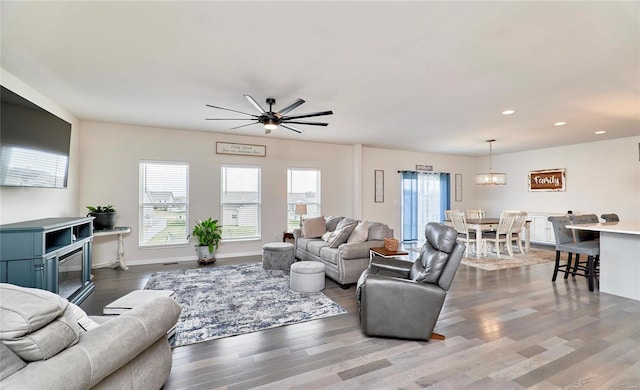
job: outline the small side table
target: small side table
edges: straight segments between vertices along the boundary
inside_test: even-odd
[[[115,227],[111,229],[98,230],[94,230],[93,234],[95,237],[104,236],[114,235],[118,235],[118,241],[117,254],[118,256],[117,261],[114,266],[114,268],[118,266],[124,270],[129,270],[124,259],[123,234],[127,234],[131,232],[131,227]]]
[[[409,252],[405,251],[388,251],[386,248],[382,247],[377,247],[373,248],[370,248],[370,265],[374,256],[377,256],[385,258],[394,258],[396,257],[409,255]]]
[[[287,242],[288,238],[290,240],[294,240],[294,236],[293,233],[289,232],[284,232],[283,235],[283,242]]]

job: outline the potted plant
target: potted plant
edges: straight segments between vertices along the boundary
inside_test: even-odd
[[[93,224],[95,230],[100,230],[111,229],[114,227],[117,214],[115,209],[111,204],[104,206],[85,206],[90,211],[86,216],[91,216],[95,218]]]
[[[198,262],[201,264],[207,264],[215,262],[215,250],[217,249],[222,238],[222,233],[221,226],[217,220],[212,220],[212,217],[205,220],[198,220],[193,229],[192,235],[198,238],[199,243],[196,245],[196,249],[198,256]]]

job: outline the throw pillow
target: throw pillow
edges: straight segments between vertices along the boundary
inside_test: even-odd
[[[337,224],[336,229],[340,229],[347,226],[352,225],[355,227],[357,225],[358,221],[354,219],[346,217],[345,217]]]
[[[343,219],[343,217],[337,216],[327,216],[325,217],[326,227],[327,231],[333,231],[337,228],[337,224]]]
[[[321,238],[323,240],[326,242],[328,242],[330,237],[332,233],[331,231],[328,231],[324,233]]]
[[[322,217],[317,217],[315,218],[311,218],[307,219],[303,222],[302,229],[302,236],[306,238],[320,238],[326,231],[325,219]]]
[[[349,237],[346,243],[359,243],[367,241],[368,236],[369,232],[369,221],[365,220],[358,223]]]
[[[340,245],[346,242],[354,229],[356,225],[355,223],[336,229],[331,235],[328,242],[329,242],[331,248],[336,248]]]

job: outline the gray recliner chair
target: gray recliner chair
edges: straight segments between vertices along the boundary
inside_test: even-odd
[[[452,228],[441,224],[430,222],[425,229],[426,242],[422,248],[419,256],[414,263],[397,259],[374,257],[368,269],[363,272],[357,284],[356,296],[360,309],[361,328],[365,335],[422,340],[433,338],[443,339],[444,336],[432,334],[446,297],[465,250],[465,245],[457,241],[457,232]]]

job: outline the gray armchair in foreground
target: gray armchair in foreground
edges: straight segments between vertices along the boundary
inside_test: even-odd
[[[422,248],[419,256],[413,263],[401,260],[375,257],[369,267],[361,275],[357,285],[356,298],[360,307],[360,317],[362,330],[365,335],[408,339],[427,340],[431,338],[444,339],[444,336],[434,334],[433,331],[446,297],[465,250],[465,245],[457,241],[457,232],[453,228],[437,223],[428,223],[425,229],[426,242]]]

